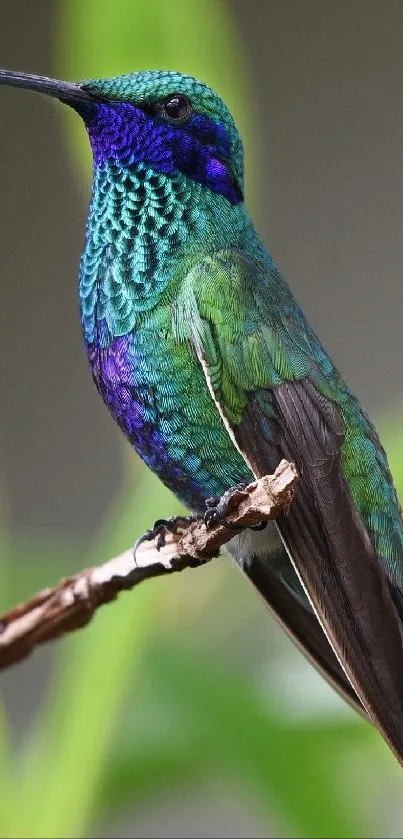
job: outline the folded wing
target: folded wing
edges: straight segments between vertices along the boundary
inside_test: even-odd
[[[273,588],[274,609],[298,642],[351,701],[355,693],[401,762],[403,758],[403,651],[401,621],[395,604],[400,601],[403,560],[401,515],[385,459],[373,429],[304,318],[284,280],[271,263],[258,263],[231,249],[208,258],[187,275],[173,320],[178,340],[190,340],[204,370],[208,385],[230,435],[257,477],[272,472],[283,456],[296,464],[301,479],[289,513],[276,521],[280,536],[317,617],[317,633],[311,621],[293,609],[280,585]],[[391,556],[381,556],[376,545],[388,545],[393,537]],[[352,482],[358,468],[360,481]],[[324,645],[322,629],[328,641]]]

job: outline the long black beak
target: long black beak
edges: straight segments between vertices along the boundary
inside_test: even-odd
[[[80,102],[86,103],[94,102],[95,98],[78,83],[72,83],[53,79],[48,77],[0,69],[0,84],[21,88],[28,89],[57,98],[62,101],[73,104]]]

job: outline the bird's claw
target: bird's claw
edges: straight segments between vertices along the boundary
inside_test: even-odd
[[[226,518],[232,497],[237,492],[244,492],[248,486],[248,482],[241,482],[227,490],[222,496],[215,496],[207,499],[205,503],[207,508],[204,514],[204,522],[207,528],[210,528],[216,524],[220,524],[231,530],[240,531],[244,529],[244,527],[236,525],[230,522]],[[266,527],[268,522],[264,521],[249,527],[248,529],[259,531]]]
[[[177,534],[184,530],[192,523],[203,518],[195,514],[185,516],[177,516],[166,519],[159,519],[154,523],[153,527],[146,531],[137,541],[135,545],[135,553],[143,542],[148,541],[156,540],[156,548],[158,552],[165,546],[167,533]]]

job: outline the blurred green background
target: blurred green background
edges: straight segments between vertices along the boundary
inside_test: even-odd
[[[0,677],[0,835],[6,837],[157,836],[164,837],[235,836],[349,837],[402,836],[401,771],[377,734],[345,706],[286,639],[246,580],[224,558],[206,567],[148,583],[102,611],[85,631],[47,647]],[[232,109],[245,139],[248,199],[263,235],[328,348],[378,423],[403,498],[403,392],[401,360],[403,172],[402,53],[403,4],[356,2],[225,0],[59,0],[2,0],[0,7],[0,66],[74,79],[162,66],[196,74],[219,90]],[[90,563],[100,562],[131,544],[156,518],[177,512],[178,504],[141,465],[107,415],[91,383],[82,347],[75,288],[90,182],[90,161],[85,132],[75,114],[40,96],[2,89],[0,147],[1,310],[0,314],[1,464],[0,603],[2,609]]]

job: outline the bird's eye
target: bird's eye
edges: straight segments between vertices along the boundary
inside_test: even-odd
[[[191,114],[191,105],[189,100],[184,96],[180,94],[173,94],[165,100],[162,106],[162,114],[169,119],[176,122],[184,121]]]

